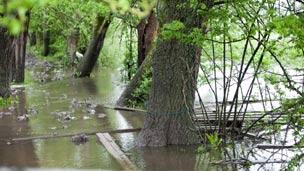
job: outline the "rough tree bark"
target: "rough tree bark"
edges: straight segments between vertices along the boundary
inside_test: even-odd
[[[147,54],[148,54],[151,49],[151,45],[153,42],[157,34],[159,26],[157,19],[157,18],[154,11],[152,11],[148,17],[149,18],[143,19],[141,20],[137,27],[138,35],[138,55],[137,64],[138,68],[139,68],[145,59]]]
[[[10,93],[10,85],[9,87],[10,79],[10,75],[12,64],[11,66],[11,61],[14,56],[14,38],[11,36],[9,34],[7,30],[7,29],[0,27],[0,97],[8,97]]]
[[[15,62],[15,68],[12,69],[15,70],[14,75],[14,79],[16,83],[20,83],[24,82],[25,74],[25,63],[26,49],[28,36],[28,32],[30,20],[30,14],[28,11],[26,15],[27,18],[24,24],[24,29],[16,39],[15,42],[15,59],[14,64]]]
[[[48,56],[50,52],[50,32],[51,31],[47,30],[43,32],[43,56]]]
[[[73,29],[70,35],[67,40],[67,49],[68,55],[70,59],[70,62],[74,65],[76,62],[76,55],[77,47],[80,35],[79,30],[79,29],[75,28],[77,29]]]
[[[189,114],[194,112],[193,110],[195,95],[195,88],[197,81],[198,72],[200,57],[200,49],[195,46],[183,43],[181,41],[173,39],[159,39],[157,42],[156,49],[152,58],[152,73],[153,73],[151,89],[148,106],[148,111],[143,128],[138,137],[137,144],[139,146],[164,146],[174,144],[178,145],[187,144],[196,144],[200,141],[196,130]],[[184,23],[187,29],[183,32],[186,34],[194,27],[200,27],[201,23],[196,11],[192,10],[187,0],[161,0],[158,9],[160,26],[162,26],[166,23],[170,23],[175,20],[178,20]]]
[[[80,64],[78,68],[78,72],[76,75],[76,76],[81,77],[90,77],[90,75],[96,63],[104,43],[104,41],[106,34],[111,22],[111,19],[108,17],[98,16],[97,19],[97,24],[95,29],[94,34],[91,41],[90,42],[89,46],[86,51],[84,55],[83,59]]]

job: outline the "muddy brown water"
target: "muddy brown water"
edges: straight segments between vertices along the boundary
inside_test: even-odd
[[[104,70],[95,75],[93,78],[77,79],[67,79],[40,84],[30,80],[34,79],[29,76],[24,90],[19,90],[17,94],[18,101],[14,106],[10,115],[3,116],[0,120],[0,170],[39,170],[43,169],[52,170],[61,169],[72,170],[122,170],[122,168],[115,160],[97,140],[95,136],[90,136],[87,143],[80,145],[73,144],[70,137],[16,142],[10,142],[12,138],[37,136],[44,135],[58,135],[70,133],[77,133],[142,127],[144,118],[144,113],[116,111],[104,108],[102,105],[114,105],[123,87],[121,83],[118,71],[108,70]],[[212,161],[220,161],[228,158],[217,152],[207,152],[202,155],[198,155],[197,150],[197,146],[174,146],[158,148],[135,148],[135,142],[137,133],[126,133],[122,134],[112,134],[122,149],[136,165],[140,170],[178,170],[182,171],[193,170],[244,170],[243,167],[236,165],[221,165],[219,166],[211,164]],[[29,121],[18,121],[18,116],[22,115],[27,112],[29,115]],[[256,151],[259,156],[269,156],[272,152]],[[233,149],[239,152],[241,148],[245,148],[248,144],[244,145],[236,145]],[[69,115],[69,120],[62,119],[60,112],[65,115]],[[278,168],[281,166],[273,164],[264,168]],[[260,167],[256,165],[248,169],[255,170]],[[9,109],[2,109],[0,112],[7,112]],[[97,116],[104,113],[105,117],[99,117]],[[240,154],[234,157],[238,157],[243,156]]]

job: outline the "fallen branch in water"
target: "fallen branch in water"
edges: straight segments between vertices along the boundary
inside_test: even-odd
[[[55,135],[57,134],[51,135],[46,135],[40,136],[30,137],[14,138],[9,141],[15,142],[22,141],[27,141],[40,139],[44,139],[57,138],[70,137],[81,134],[91,135],[95,135],[97,133],[125,133],[138,132],[142,129],[140,128],[133,128],[131,129],[127,129],[109,130],[97,131],[89,132],[73,133],[69,134]]]
[[[265,161],[251,161],[243,159],[234,159],[230,160],[223,160],[211,162],[211,164],[217,165],[232,164],[247,165],[247,164],[249,165],[266,164],[284,163],[288,163],[289,162],[285,160],[281,160]]]
[[[114,106],[115,107],[111,106],[103,106],[104,108],[116,110],[127,111],[137,112],[141,112],[146,113],[147,111],[142,109],[128,108],[129,107]]]
[[[244,137],[245,136],[253,139],[269,140],[270,140],[272,139],[261,137],[263,136],[254,135],[256,134],[248,132],[246,133],[242,133]]]
[[[255,147],[261,149],[285,149],[300,148],[304,148],[304,146],[288,145],[282,145],[266,144],[259,144]]]

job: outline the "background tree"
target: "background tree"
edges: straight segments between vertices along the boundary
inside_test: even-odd
[[[158,28],[158,22],[154,11],[152,11],[147,18],[142,19],[140,22],[137,27],[138,37],[138,52],[137,67],[139,68],[145,59],[147,55],[151,49],[153,41],[155,38],[157,34]]]
[[[12,68],[11,62],[14,57],[14,37],[10,35],[10,34],[6,28],[0,27],[0,72],[0,97],[8,97],[10,94],[10,82],[11,66]]]
[[[137,26],[137,47],[138,51],[137,56],[136,62],[137,60],[137,70],[134,75],[135,76],[132,76],[129,82],[122,93],[117,102],[116,105],[121,106],[128,106],[130,101],[136,101],[134,98],[134,94],[137,89],[140,88],[141,85],[145,84],[144,81],[145,79],[150,80],[151,78],[151,65],[153,49],[155,48],[155,41],[157,37],[159,29],[159,24],[158,22],[154,11],[153,11],[145,18],[141,19],[138,25]],[[132,71],[128,71],[128,75],[130,75]],[[129,59],[133,61],[135,60],[131,59]],[[150,84],[150,82],[147,83]],[[145,100],[147,99],[142,99]]]
[[[14,35],[18,35],[23,29],[23,23],[27,21],[28,17],[27,11],[32,8],[34,4],[40,6],[41,2],[34,0],[25,0],[23,1],[0,1],[0,60],[0,97],[6,97],[10,95],[10,82],[12,79],[12,69],[13,65],[12,62],[15,57]],[[18,61],[21,70],[19,75],[24,75],[21,73],[24,72],[23,64],[23,59]],[[25,44],[23,48],[20,47],[20,52],[22,58],[22,54],[25,54]],[[26,33],[22,36],[24,39],[23,44],[26,38]]]
[[[23,29],[19,35],[15,40],[15,66],[12,67],[14,67],[13,70],[15,70],[14,77],[15,82],[20,83],[24,82],[25,76],[25,61],[27,45],[28,36],[28,32],[30,20],[30,12],[29,10],[26,14],[26,21],[24,22]]]
[[[95,65],[100,54],[100,52],[103,46],[105,37],[108,29],[110,25],[112,19],[111,16],[98,16],[97,18],[97,22],[95,30],[91,41],[84,55],[84,57],[80,64],[76,75],[79,77],[89,77]]]

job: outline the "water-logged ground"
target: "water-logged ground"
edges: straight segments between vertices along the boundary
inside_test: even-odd
[[[70,137],[64,138],[55,138],[40,140],[13,142],[9,139],[20,137],[29,137],[43,135],[59,135],[69,133],[76,133],[131,128],[138,128],[142,126],[144,117],[143,113],[117,111],[104,108],[103,105],[113,106],[122,89],[119,71],[113,70],[103,70],[95,74],[94,78],[76,79],[72,78],[55,81],[40,83],[35,82],[30,73],[24,90],[20,89],[17,91],[18,103],[8,110],[2,110],[0,122],[0,170],[6,170],[15,167],[29,170],[42,169],[75,169],[122,170],[121,166],[109,154],[106,150],[97,140],[95,136],[89,136],[89,142],[80,145],[76,145],[72,142]],[[218,151],[212,152],[204,152],[199,156],[197,152],[197,147],[175,146],[159,148],[150,148],[140,149],[136,148],[134,144],[137,133],[127,133],[123,134],[113,134],[121,148],[140,169],[147,170],[247,170],[240,165],[215,165],[211,162],[220,162],[225,160],[247,158],[253,161],[266,161],[270,155],[269,161],[281,161],[289,159],[293,152],[288,150],[261,150],[254,148],[254,142],[248,139],[241,142],[233,146],[227,150],[228,155],[221,155]],[[278,170],[282,164],[265,164],[261,163],[250,166],[249,170]],[[21,122],[19,116],[23,116],[27,112],[29,119]],[[277,153],[272,156],[273,152]]]
[[[67,79],[45,83],[39,83],[32,81],[26,85],[24,90],[18,89],[17,95],[18,99],[18,103],[8,110],[2,111],[5,112],[0,120],[0,163],[2,167],[10,167],[33,168],[62,168],[116,170],[122,170],[121,166],[111,157],[103,146],[98,143],[95,136],[89,136],[89,142],[81,145],[76,145],[72,142],[70,137],[66,138],[53,138],[49,139],[17,142],[10,141],[10,139],[20,137],[30,137],[44,135],[89,132],[141,127],[143,123],[144,114],[140,113],[117,111],[103,108],[102,105],[106,105],[110,106],[114,104],[121,91],[119,72],[108,70],[104,70],[91,79],[87,78],[83,79]],[[140,150],[134,147],[134,141],[137,133],[113,134],[121,147],[136,165],[140,168],[150,170],[192,170],[195,168],[196,158],[195,148],[191,147],[151,149]],[[30,119],[22,121],[17,120],[26,112]]]

